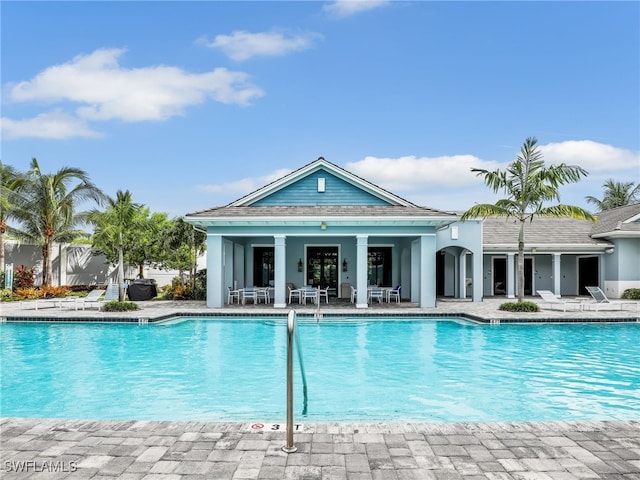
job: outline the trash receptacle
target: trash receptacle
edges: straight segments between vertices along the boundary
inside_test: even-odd
[[[141,301],[153,299],[157,296],[157,289],[155,283],[152,279],[137,279],[132,282],[127,290],[128,296],[131,301]]]
[[[347,282],[348,283],[342,283],[341,286],[341,298],[350,298],[351,294],[351,289],[350,291],[351,284]]]

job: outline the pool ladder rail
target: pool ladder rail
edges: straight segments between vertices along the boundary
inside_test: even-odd
[[[293,355],[294,343],[297,350],[298,358],[303,386],[303,409],[302,414],[306,416],[308,402],[307,383],[297,325],[297,315],[294,309],[288,313],[287,324],[287,415],[286,438],[286,445],[281,448],[285,453],[292,453],[298,450],[293,441],[293,430],[294,426],[293,411],[293,362],[294,360]]]

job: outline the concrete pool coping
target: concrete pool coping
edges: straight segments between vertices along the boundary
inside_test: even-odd
[[[347,302],[332,302],[321,305],[320,312],[325,318],[336,317],[423,317],[427,318],[452,317],[459,317],[483,323],[551,323],[622,322],[629,323],[640,322],[640,313],[634,309],[608,309],[579,311],[575,310],[544,309],[537,313],[521,312],[505,312],[498,310],[498,306],[507,299],[491,297],[478,302],[439,299],[435,308],[420,308],[411,303],[371,305],[366,309],[357,309]],[[103,312],[96,309],[76,310],[68,306],[64,308],[52,307],[35,309],[35,301],[11,302],[1,302],[0,307],[0,318],[4,321],[99,321],[105,322],[132,321],[154,322],[177,316],[233,317],[270,316],[285,316],[289,310],[295,309],[301,317],[313,317],[317,307],[310,305],[290,305],[284,309],[262,304],[254,305],[229,305],[220,309],[207,308],[204,301],[171,301],[160,300],[135,302],[139,306],[138,310],[126,312]],[[532,297],[526,299],[542,304],[540,297]]]
[[[308,423],[293,437],[299,452],[287,455],[281,449],[285,442],[284,432],[253,430],[248,423],[120,421],[0,418],[0,476],[4,479],[33,479],[44,478],[149,480],[244,479],[366,480],[493,479],[640,479],[640,415],[638,420],[579,422],[422,423]],[[546,310],[534,315],[498,311],[503,299],[486,299],[482,303],[442,301],[434,309],[423,309],[410,305],[376,306],[362,311],[340,305],[323,306],[321,312],[337,315],[431,316],[476,318],[485,323],[528,322],[638,322],[638,312],[626,310],[589,311],[585,312]],[[110,322],[119,319],[160,319],[175,316],[222,315],[236,317],[271,315],[285,316],[289,309],[260,306],[235,306],[222,309],[207,309],[203,302],[178,302],[150,301],[138,302],[140,311],[113,313],[52,308],[36,310],[29,302],[2,302],[0,317],[7,321],[62,320]],[[315,307],[296,307],[302,315],[313,316]]]

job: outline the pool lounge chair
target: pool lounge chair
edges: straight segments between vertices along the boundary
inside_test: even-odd
[[[118,285],[112,283],[107,286],[106,290],[95,290],[91,292],[87,297],[78,299],[77,302],[81,304],[83,310],[88,306],[90,307],[94,305],[96,306],[98,310],[101,310],[103,305],[107,302],[113,301],[117,301],[119,298],[119,290]],[[104,297],[97,293],[90,295],[94,292],[100,292],[100,291],[104,293]]]
[[[598,311],[602,308],[612,307],[619,308],[621,311],[625,305],[635,305],[636,311],[640,311],[640,302],[636,301],[616,300],[610,300],[601,289],[602,288],[596,286],[592,287],[585,287],[593,299],[593,302],[585,302],[585,306],[589,308],[594,305],[596,311]]]
[[[62,308],[62,304],[65,299],[63,298],[51,298],[47,299],[35,299],[35,310],[38,310],[39,308],[56,307]]]
[[[103,295],[107,291],[104,289],[95,289],[89,292],[87,296],[82,298],[76,298],[74,303],[76,311],[80,306],[84,310],[88,304],[89,305],[95,304],[97,305]]]
[[[581,310],[582,308],[582,302],[575,300],[565,300],[557,297],[553,292],[546,290],[538,290],[537,292],[543,300],[542,305],[549,305],[549,309],[553,310],[554,305],[561,307],[565,313],[568,307],[576,307],[576,309]]]

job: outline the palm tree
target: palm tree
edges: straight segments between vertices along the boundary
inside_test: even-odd
[[[115,247],[117,251],[118,262],[117,280],[119,287],[119,301],[124,301],[124,261],[125,241],[134,227],[137,215],[142,206],[133,202],[131,192],[118,190],[115,199],[107,197],[107,209],[103,212],[95,210],[89,212],[88,221],[95,226],[93,237],[93,247],[104,252],[111,247]]]
[[[595,222],[596,220],[589,212],[579,207],[561,204],[545,207],[546,202],[559,201],[559,187],[567,183],[573,183],[589,173],[578,166],[571,166],[563,164],[545,167],[542,155],[538,150],[536,138],[531,137],[526,139],[516,160],[504,171],[499,170],[489,171],[472,167],[471,171],[484,178],[484,183],[496,193],[502,189],[508,198],[498,200],[495,204],[476,204],[462,215],[461,220],[490,216],[515,218],[520,224],[518,240],[517,274],[518,288],[518,301],[522,302],[524,298],[524,263],[525,225],[527,221],[532,222],[535,216],[570,217],[589,220]]]
[[[5,268],[5,247],[4,236],[8,229],[7,220],[13,215],[16,208],[16,199],[23,182],[24,177],[12,166],[4,164],[0,161],[0,270]]]
[[[51,250],[54,242],[68,242],[80,237],[86,237],[87,233],[77,228],[79,224],[84,223],[86,214],[75,210],[79,203],[91,200],[101,204],[104,197],[103,193],[90,181],[86,172],[78,168],[64,167],[53,174],[43,174],[35,157],[31,163],[31,168],[27,173],[21,191],[23,195],[19,199],[13,216],[19,221],[21,227],[14,232],[18,238],[41,246],[43,259],[43,285],[52,285],[52,263]]]
[[[634,182],[617,182],[610,178],[602,186],[604,190],[604,194],[602,200],[592,196],[585,196],[588,203],[592,203],[596,205],[599,212],[634,203],[640,198],[640,183],[634,187]]]

